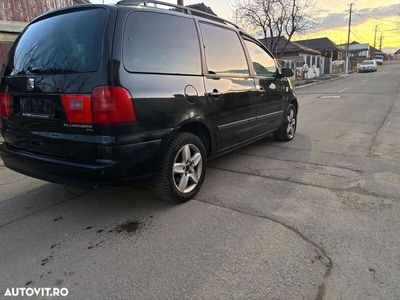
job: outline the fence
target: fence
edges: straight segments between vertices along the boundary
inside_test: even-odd
[[[342,64],[331,60],[333,59],[320,56],[301,55],[294,57],[286,57],[278,61],[282,67],[289,68],[293,69],[295,74],[291,79],[295,81],[300,81],[315,78],[333,73],[340,73],[344,71],[344,65]]]
[[[2,73],[4,68],[5,60],[6,62],[8,52],[10,47],[11,47],[11,43],[9,42],[0,42],[0,77]]]

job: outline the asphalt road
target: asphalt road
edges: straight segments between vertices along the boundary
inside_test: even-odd
[[[269,138],[210,162],[205,185],[195,200],[176,206],[158,201],[149,191],[129,187],[92,192],[48,183],[20,175],[0,166],[0,298],[9,287],[68,287],[70,299],[400,299],[400,63],[388,63],[376,73],[351,75],[332,81],[298,90],[300,105],[299,129],[295,140],[289,143],[278,143]]]

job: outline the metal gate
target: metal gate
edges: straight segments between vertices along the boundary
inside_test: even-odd
[[[331,66],[331,59],[329,58],[324,57],[324,67],[323,74],[330,74]]]

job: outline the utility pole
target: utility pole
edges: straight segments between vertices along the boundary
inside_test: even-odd
[[[381,52],[382,48],[383,36],[383,33],[381,33],[380,40],[380,44],[379,49]]]
[[[348,35],[348,38],[346,50],[346,66],[345,71],[346,69],[346,74],[349,73],[349,52],[350,42],[351,26],[352,18],[353,8],[354,2],[352,2],[351,4],[350,2],[349,17]]]
[[[371,54],[371,58],[373,58],[375,54],[376,44],[377,33],[378,25],[375,26],[374,41],[374,50],[372,56]]]
[[[378,25],[375,26],[374,42],[374,48],[376,48],[376,41],[377,33]]]

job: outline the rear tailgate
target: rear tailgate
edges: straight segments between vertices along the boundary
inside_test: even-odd
[[[3,84],[11,98],[11,115],[3,118],[3,133],[5,141],[9,147],[34,153],[69,159],[84,160],[96,160],[99,144],[106,144],[111,142],[107,135],[107,129],[103,126],[97,126],[69,122],[62,101],[63,95],[77,95],[77,97],[89,97],[93,89],[98,86],[105,85],[110,81],[108,74],[108,63],[111,56],[111,48],[115,17],[111,7],[90,5],[59,10],[42,17],[30,24],[18,39],[11,49],[9,60],[3,79]]]

